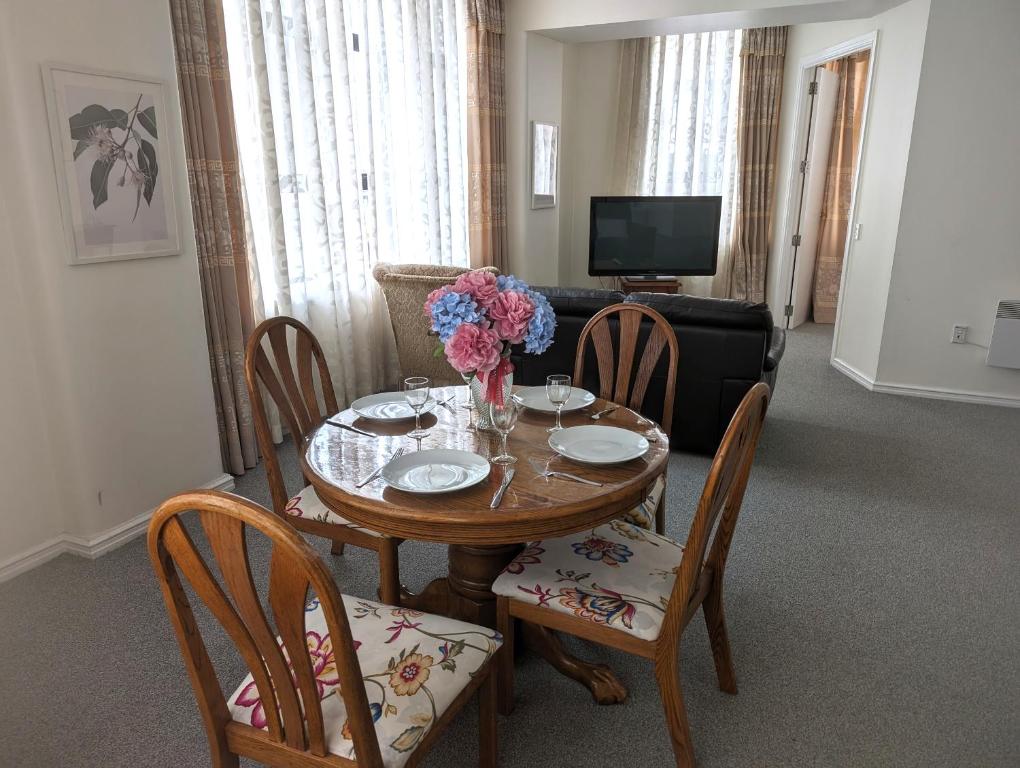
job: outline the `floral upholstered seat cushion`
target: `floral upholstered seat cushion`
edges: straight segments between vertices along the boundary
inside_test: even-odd
[[[350,624],[384,764],[390,768],[401,768],[431,728],[477,672],[502,644],[501,636],[495,631],[447,618],[342,595]],[[355,759],[345,705],[341,696],[333,646],[318,599],[306,605],[306,640],[321,699],[327,747],[332,754]],[[227,701],[233,720],[265,730],[267,722],[259,692],[250,673]]]
[[[655,530],[655,513],[666,487],[665,475],[660,475],[653,483],[644,500],[635,507],[622,515],[620,519],[649,530]]]
[[[383,534],[368,528],[363,527],[345,519],[326,507],[316,493],[313,487],[309,485],[289,500],[285,509],[286,514],[302,518],[349,527],[373,536],[382,536]]]
[[[532,543],[510,563],[494,583],[493,591],[498,595],[569,614],[649,640],[655,640],[660,633],[668,602],[675,580],[675,571],[683,556],[683,547],[673,540],[621,520],[614,520],[595,529]]]

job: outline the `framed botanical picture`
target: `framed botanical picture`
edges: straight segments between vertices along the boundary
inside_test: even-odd
[[[71,245],[69,263],[78,264],[178,254],[180,241],[172,178],[164,81],[52,63],[43,65],[52,142],[64,224]]]

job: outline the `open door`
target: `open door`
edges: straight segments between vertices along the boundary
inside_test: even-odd
[[[818,65],[814,73],[815,78],[810,85],[811,103],[807,140],[800,169],[801,187],[797,231],[793,241],[793,271],[787,308],[787,328],[794,328],[805,322],[810,314],[813,279],[832,130],[840,77]]]

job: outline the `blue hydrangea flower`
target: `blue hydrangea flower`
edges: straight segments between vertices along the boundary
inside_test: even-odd
[[[526,294],[532,301],[535,307],[535,313],[529,323],[528,332],[524,341],[526,353],[535,354],[540,354],[546,351],[551,344],[554,331],[556,325],[555,314],[547,298],[542,294],[533,290],[523,281],[512,275],[499,275],[497,279],[497,286],[501,291],[512,290]]]
[[[450,291],[441,296],[432,307],[431,311],[432,319],[432,330],[438,334],[441,342],[445,344],[462,323],[479,323],[483,318],[483,310],[480,310],[476,302],[469,294]]]

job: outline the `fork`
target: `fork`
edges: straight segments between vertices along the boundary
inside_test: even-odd
[[[600,482],[594,481],[575,475],[569,473],[551,470],[539,460],[532,458],[529,461],[532,467],[539,476],[549,478],[551,477],[571,480],[585,484],[600,487],[604,484]]]
[[[355,487],[357,488],[361,488],[379,476],[385,467],[391,462],[402,456],[404,452],[404,448],[400,447],[395,451],[387,462],[377,468],[363,480],[357,483]]]

